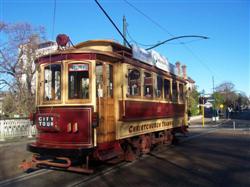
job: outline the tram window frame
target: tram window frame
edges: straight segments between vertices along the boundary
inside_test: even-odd
[[[184,84],[183,83],[179,83],[179,101],[184,102],[185,95],[184,88]],[[182,90],[181,88],[182,85]]]
[[[154,77],[153,78],[153,73],[152,73],[145,71],[143,73],[143,97],[148,99],[152,99],[154,95],[153,91],[154,85],[153,81]],[[146,76],[146,75],[151,75],[147,77]],[[147,82],[147,84],[144,83]],[[148,79],[145,79],[146,78]]]
[[[164,80],[162,76],[158,75],[156,75],[155,78],[155,83],[154,87],[155,93],[155,97],[158,99],[162,99],[163,97],[163,88]]]
[[[141,74],[142,74],[140,69],[134,68],[136,67],[128,67],[127,80],[127,97],[141,97],[141,76],[142,78]],[[137,79],[131,79],[132,74],[129,74],[133,72],[133,71],[137,71],[139,74]],[[136,91],[136,88],[138,90]],[[132,75],[135,76],[137,75]]]
[[[87,103],[91,102],[92,92],[92,73],[91,68],[92,70],[91,63],[87,61],[74,61],[70,62],[66,62],[66,72],[65,70],[67,83],[66,86],[66,103],[70,103],[68,104],[75,103]],[[74,65],[72,64],[87,65],[88,69],[88,78],[85,79],[89,79],[85,82],[87,83],[88,91],[86,92],[87,96],[86,98],[77,97],[75,98],[70,98],[70,66]],[[83,94],[79,88],[79,92],[78,95]],[[85,71],[87,70],[79,70],[78,72]],[[75,71],[76,73],[77,71],[77,70]],[[82,78],[84,78],[83,76]],[[78,82],[77,80],[76,82]],[[77,86],[79,87],[79,85]],[[72,71],[73,73],[73,70]]]
[[[178,96],[179,94],[178,91],[179,93],[178,88],[178,82],[176,81],[172,81],[172,101],[174,102],[178,102]],[[174,89],[175,87],[176,85],[176,89]]]
[[[63,65],[60,63],[55,63],[51,64],[51,63],[49,64],[45,64],[41,65],[41,67],[42,71],[38,72],[39,73],[38,77],[40,78],[39,82],[40,80],[39,86],[42,82],[42,91],[39,92],[41,100],[43,104],[57,103],[61,103],[62,102],[63,92],[62,86],[63,80],[62,82],[63,74]],[[48,92],[52,92],[47,94],[51,94],[51,97],[53,99],[46,99],[46,84],[49,84],[49,80],[46,80],[46,70],[50,70],[52,74],[51,81],[50,79],[52,89],[49,91],[48,89]],[[57,71],[53,71],[51,67],[52,66],[60,66],[59,71],[60,69],[59,80],[59,85],[56,92],[56,80],[57,82],[55,75],[56,77],[56,72],[59,72]],[[58,99],[56,99],[56,94],[58,97]],[[45,68],[49,67],[48,68],[48,69]],[[60,92],[57,92],[58,91]]]
[[[170,100],[168,101],[172,100],[171,95],[171,80],[169,79],[164,78],[163,83],[164,97],[165,100]],[[168,85],[166,84],[164,83],[166,82],[170,83]],[[168,91],[166,91],[166,88],[167,87],[168,87]],[[166,85],[166,87],[164,86]]]

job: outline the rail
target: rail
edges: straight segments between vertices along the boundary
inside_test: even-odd
[[[22,118],[20,119],[1,119],[0,122],[0,141],[4,141],[7,139],[9,139],[17,137],[26,137],[24,136],[31,138],[37,134],[37,131],[35,126],[32,126],[30,120],[26,118]]]

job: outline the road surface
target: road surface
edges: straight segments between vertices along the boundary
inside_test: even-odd
[[[211,186],[243,186],[250,186],[250,121],[242,120],[235,121],[235,130],[233,127],[233,121],[229,120],[220,125],[212,123],[206,123],[203,129],[200,122],[191,125],[188,136],[179,135],[180,142],[176,145],[166,146],[164,145],[154,150],[150,153],[133,162],[129,163],[124,162],[117,165],[103,165],[99,167],[94,175],[85,175],[61,171],[47,170],[42,170],[28,174],[22,174],[18,176],[15,172],[14,176],[3,177],[0,186],[68,186],[97,186],[108,187],[117,186],[121,187],[126,186],[134,187],[141,186],[193,186],[200,186],[204,187]],[[20,157],[23,154],[21,150],[13,153]],[[3,162],[8,162],[5,155]],[[19,149],[22,146],[18,145]],[[7,153],[7,147],[5,150]]]

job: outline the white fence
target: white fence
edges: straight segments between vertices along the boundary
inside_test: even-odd
[[[31,124],[30,120],[28,119],[3,119],[1,120],[0,121],[0,141],[4,141],[6,138],[23,137],[25,136],[30,138],[36,135],[37,132],[35,124],[33,127]]]

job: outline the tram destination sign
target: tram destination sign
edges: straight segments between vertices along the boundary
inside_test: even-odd
[[[69,67],[69,71],[88,71],[88,64],[70,64]]]
[[[53,131],[57,131],[59,130],[57,124],[58,124],[59,116],[58,116],[55,114],[48,113],[50,114],[42,113],[44,114],[39,114],[36,119],[37,128],[43,130]]]
[[[54,117],[52,116],[39,116],[38,119],[38,125],[41,127],[53,127],[54,125]]]

